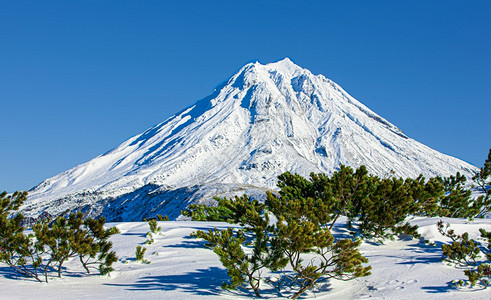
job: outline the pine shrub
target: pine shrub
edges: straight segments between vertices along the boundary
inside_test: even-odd
[[[158,226],[157,219],[153,219],[155,218],[151,219],[148,222],[150,228],[150,232],[153,234],[157,234],[161,232],[161,227]]]
[[[458,172],[455,176],[451,176],[444,178],[437,177],[444,185],[445,195],[441,197],[437,212],[437,216],[457,218],[473,218],[479,214],[480,203],[471,198],[471,191],[464,188],[467,180],[465,176],[462,175]]]
[[[161,214],[157,214],[157,219],[160,221],[169,221],[169,217],[167,215],[163,216]]]
[[[197,231],[194,236],[205,239],[207,243],[219,257],[222,263],[226,267],[232,283],[223,285],[232,288],[250,286],[258,298],[261,280],[261,276],[265,268],[282,275],[276,281],[280,292],[286,283],[297,288],[291,297],[296,298],[308,290],[312,289],[322,282],[331,278],[336,278],[346,280],[369,275],[370,266],[362,266],[369,261],[357,250],[362,241],[347,239],[335,240],[327,226],[328,214],[322,214],[329,209],[322,200],[309,197],[305,199],[300,195],[301,189],[290,189],[289,192],[283,191],[281,195],[267,194],[267,202],[263,204],[246,196],[237,197],[233,200],[221,199],[219,203],[230,211],[228,218],[231,222],[236,222],[242,225],[241,229],[211,230],[207,232]]]
[[[21,225],[24,219],[22,215],[15,212],[26,198],[27,192],[17,192],[8,197],[5,192],[0,195],[0,202],[2,209],[0,213],[0,262],[4,262],[16,272],[27,277],[40,281],[48,282],[48,276],[53,269],[61,278],[63,264],[71,258],[78,257],[84,269],[89,273],[91,267],[97,268],[102,275],[106,274],[113,270],[112,265],[117,259],[116,253],[111,251],[112,243],[108,240],[111,235],[119,233],[117,228],[104,229],[105,219],[103,218],[97,220],[88,218],[84,221],[82,213],[72,214],[67,218],[60,217],[51,223],[47,220],[39,222],[33,225],[31,234],[25,234],[26,228]],[[10,213],[14,215],[9,217]]]
[[[231,200],[224,198],[216,198],[222,209],[228,212],[227,217],[230,222],[240,223],[244,229],[236,229],[228,228],[225,230],[211,229],[206,232],[200,230],[192,234],[193,237],[201,238],[207,241],[206,246],[212,249],[218,256],[223,265],[227,270],[231,283],[223,282],[222,287],[228,289],[234,289],[240,287],[251,287],[257,297],[261,297],[259,291],[262,278],[261,275],[264,268],[274,268],[274,264],[277,259],[278,253],[269,246],[269,236],[267,232],[269,221],[269,216],[264,212],[265,205],[244,195]],[[247,254],[244,250],[244,248],[249,250]]]
[[[411,226],[407,221],[410,216],[417,214],[425,214],[432,215],[437,206],[437,200],[443,193],[443,185],[434,180],[430,180],[426,183],[424,177],[420,176],[416,179],[387,178],[383,179],[369,174],[363,165],[356,170],[342,165],[331,177],[324,174],[311,174],[309,181],[297,174],[285,173],[279,176],[278,186],[280,190],[280,195],[290,198],[298,197],[315,199],[324,203],[321,211],[317,212],[323,215],[324,221],[331,230],[341,215],[348,218],[347,226],[350,230],[364,238],[375,239],[381,241],[386,238],[393,238],[394,234],[419,237],[416,226]]]
[[[226,222],[230,217],[231,211],[229,210],[219,203],[217,206],[209,206],[202,204],[191,204],[184,210],[180,212],[183,216],[190,217],[194,221],[222,221]],[[213,198],[218,202],[219,202],[219,198]]]
[[[144,255],[147,249],[146,248],[139,245],[137,247],[136,245],[135,255],[136,261],[142,263],[146,264],[150,264],[150,261],[146,260],[144,257]]]
[[[277,196],[271,193],[267,193],[267,204],[270,211],[275,217],[276,221],[269,229],[271,236],[271,247],[281,254],[281,258],[275,266],[286,278],[286,283],[293,284],[298,287],[292,296],[293,300],[297,298],[308,290],[315,288],[318,284],[331,278],[346,280],[369,275],[371,267],[362,265],[368,263],[368,259],[359,252],[360,240],[344,239],[335,239],[330,230],[329,221],[337,219],[336,211],[334,214],[324,213],[330,210],[333,204],[317,198],[297,196],[301,190],[289,189],[289,191],[283,190],[281,196]],[[345,206],[345,203],[337,202],[337,205]]]
[[[486,288],[491,285],[491,232],[487,232],[484,228],[479,229],[482,240],[486,241],[487,245],[481,242],[469,238],[469,234],[465,231],[462,235],[458,235],[451,229],[449,229],[449,223],[445,227],[441,220],[437,225],[440,233],[452,240],[450,245],[444,244],[441,246],[443,254],[442,260],[446,260],[466,269],[464,273],[467,277],[467,281],[461,280],[453,283],[458,286],[469,285],[474,288],[478,284],[484,288]],[[485,261],[480,260],[481,256],[481,253],[485,255]]]
[[[490,148],[487,158],[484,163],[484,165],[475,175],[472,179],[476,183],[478,188],[484,195],[480,196],[476,199],[476,205],[479,209],[478,217],[483,217],[490,211],[491,207],[491,150]]]
[[[476,265],[480,255],[479,243],[473,239],[469,239],[469,234],[466,232],[461,235],[457,235],[454,230],[449,228],[450,224],[443,225],[443,221],[440,220],[437,224],[438,231],[444,236],[451,239],[451,245],[444,244],[441,246],[443,254],[442,259],[460,266]]]

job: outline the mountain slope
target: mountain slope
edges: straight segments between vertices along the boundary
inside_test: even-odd
[[[342,164],[358,167],[363,164],[374,174],[386,176],[393,170],[398,176],[415,177],[421,173],[427,176],[456,174],[457,170],[469,177],[476,168],[460,160],[440,153],[408,137],[395,126],[373,112],[348,94],[338,85],[321,75],[314,75],[309,71],[294,64],[288,58],[278,62],[265,65],[256,62],[245,65],[227,81],[217,88],[213,94],[141,134],[130,139],[111,151],[44,181],[32,190],[25,211],[35,217],[41,210],[53,215],[84,207],[91,210],[95,204],[100,207],[92,214],[100,214],[115,198],[123,198],[140,189],[142,198],[137,205],[145,208],[146,196],[152,191],[173,190],[186,187],[196,187],[195,192],[184,193],[183,199],[198,201],[193,197],[197,190],[205,191],[209,186],[246,184],[263,188],[273,188],[276,183],[276,176],[285,171],[291,171],[306,175],[311,172],[332,172]],[[160,206],[166,197],[162,196],[161,202],[152,204]],[[248,190],[238,186],[237,191]],[[117,205],[126,205],[124,200]]]

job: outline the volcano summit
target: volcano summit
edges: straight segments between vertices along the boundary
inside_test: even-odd
[[[163,122],[130,139],[111,151],[44,181],[30,191],[30,196],[23,208],[24,215],[35,218],[42,214],[52,216],[63,215],[73,211],[82,211],[90,216],[105,215],[109,221],[133,221],[160,213],[175,218],[186,205],[193,202],[205,202],[214,195],[228,195],[245,192],[258,192],[275,187],[276,176],[286,171],[292,171],[305,176],[312,172],[332,173],[342,164],[354,167],[366,165],[369,172],[385,177],[393,171],[397,176],[414,177],[422,174],[428,177],[439,175],[446,176],[459,172],[470,177],[477,168],[459,159],[442,154],[408,137],[399,129],[352,97],[334,82],[321,75],[315,75],[286,59],[265,65],[256,62],[245,65],[228,80],[216,88],[214,93]]]

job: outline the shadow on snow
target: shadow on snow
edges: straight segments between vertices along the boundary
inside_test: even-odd
[[[197,295],[218,295],[223,291],[221,285],[223,281],[228,281],[229,277],[224,269],[216,267],[211,267],[207,269],[200,269],[185,274],[175,275],[149,276],[143,277],[134,283],[128,284],[115,284],[107,283],[103,285],[116,286],[122,286],[127,288],[127,290],[136,291],[158,290],[169,291],[178,290]]]

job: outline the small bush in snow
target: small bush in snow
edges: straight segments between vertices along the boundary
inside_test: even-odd
[[[145,263],[143,264],[148,264],[151,262],[144,258],[144,255],[147,249],[144,247],[138,245],[136,248],[135,255],[137,263],[138,262]]]
[[[441,220],[437,225],[440,233],[453,241],[448,245],[444,244],[442,245],[443,259],[453,263],[461,267],[467,268],[464,272],[468,281],[460,280],[453,283],[457,286],[470,285],[471,287],[480,286],[486,289],[491,283],[491,233],[483,229],[479,229],[482,240],[487,241],[487,246],[483,243],[469,238],[469,234],[465,231],[462,235],[458,235],[451,229],[449,229],[449,223],[445,227]],[[485,255],[485,261],[482,260],[481,253]]]

